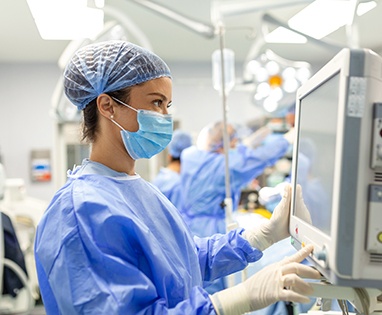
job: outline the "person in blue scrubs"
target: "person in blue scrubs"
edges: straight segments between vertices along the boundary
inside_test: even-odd
[[[226,197],[225,170],[225,159],[223,143],[223,133],[224,127],[223,122],[217,121],[206,126],[200,133],[197,140],[197,145],[184,150],[181,157],[182,161],[181,179],[183,204],[180,210],[191,230],[194,234],[200,237],[210,236],[216,233],[225,233],[226,229],[224,201]],[[283,135],[272,137],[273,141],[266,141],[264,145],[253,148],[239,143],[233,124],[227,126],[230,139],[229,164],[231,194],[233,206],[233,210],[237,210],[240,199],[241,190],[254,179],[263,173],[266,168],[271,166],[287,152],[290,144],[290,134],[284,137]]]
[[[313,290],[310,284],[302,279],[321,277],[317,271],[300,263],[312,252],[313,246],[307,246],[293,255],[265,268],[243,282],[211,296],[203,288],[203,281],[210,281],[245,268],[248,263],[260,259],[263,251],[274,243],[289,236],[288,221],[290,202],[290,188],[285,190],[284,197],[269,222],[253,229],[236,229],[226,234],[203,238],[194,237],[176,208],[156,187],[139,176],[135,171],[135,160],[148,158],[162,151],[171,140],[173,127],[172,117],[167,110],[172,101],[172,82],[170,70],[164,61],[151,52],[129,42],[112,40],[81,47],[72,57],[64,71],[64,90],[67,97],[83,114],[83,138],[91,144],[90,156],[79,166],[69,171],[66,184],[57,191],[38,225],[34,247],[37,272],[42,298],[47,314],[206,314],[237,315],[265,307],[279,300],[299,302],[306,301]]]
[[[181,186],[180,179],[181,161],[180,157],[182,151],[192,145],[192,139],[191,134],[182,130],[178,129],[174,131],[172,139],[167,148],[168,150],[168,164],[166,167],[162,167],[157,175],[153,180],[152,183],[159,188],[159,189],[178,209],[181,205]]]

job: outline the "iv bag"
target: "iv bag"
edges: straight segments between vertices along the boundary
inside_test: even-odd
[[[234,54],[233,50],[228,49],[224,48],[223,50],[224,70],[224,81],[225,93],[227,94],[231,91],[234,86],[235,82],[235,63]],[[222,73],[221,54],[221,50],[215,50],[212,55],[212,74],[213,86],[216,91],[222,92]]]

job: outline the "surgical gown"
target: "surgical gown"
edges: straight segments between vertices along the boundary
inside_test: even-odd
[[[180,174],[174,171],[167,168],[161,168],[159,172],[152,182],[156,186],[157,186],[162,193],[179,209],[181,205],[181,185]]]
[[[186,222],[189,226],[194,234],[201,237],[209,236],[218,233],[225,233],[225,211],[223,205],[224,199],[226,198],[225,183],[225,158],[224,154],[200,150],[194,146],[186,149],[182,152],[182,165],[181,176],[183,205],[180,210]],[[237,209],[242,188],[264,172],[265,168],[271,166],[286,153],[289,147],[289,143],[281,136],[276,138],[272,141],[257,148],[253,149],[240,145],[234,150],[230,150],[229,155],[230,185],[233,204],[233,209]]]
[[[99,163],[84,160],[81,166],[69,173],[68,181],[55,195],[38,225],[35,243],[35,258],[41,294],[47,314],[211,314],[215,312],[207,293],[202,287],[203,283],[242,269],[250,262],[257,261],[263,253],[253,247],[241,236],[243,229],[237,229],[225,235],[220,235],[210,238],[201,238],[193,237],[176,209],[156,187],[142,179],[139,175],[132,176],[116,172]]]

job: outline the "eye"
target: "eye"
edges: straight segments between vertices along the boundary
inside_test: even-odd
[[[153,104],[158,107],[161,108],[163,103],[163,101],[158,99],[158,100],[153,101]]]
[[[153,104],[158,107],[161,108],[165,107],[164,106],[164,104],[163,100],[158,99],[158,100],[153,101]],[[170,108],[172,106],[172,102],[171,102],[167,104],[166,107],[166,108]]]

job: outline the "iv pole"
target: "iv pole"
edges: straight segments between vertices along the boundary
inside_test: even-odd
[[[230,144],[228,132],[227,113],[228,106],[227,101],[228,92],[226,88],[226,73],[227,69],[225,69],[224,42],[224,27],[219,24],[218,28],[220,43],[220,56],[221,78],[221,91],[222,99],[223,121],[223,141],[225,160],[225,188],[226,196],[224,200],[226,231],[227,232],[235,228],[236,226],[232,218],[232,202],[230,182],[229,157]]]

